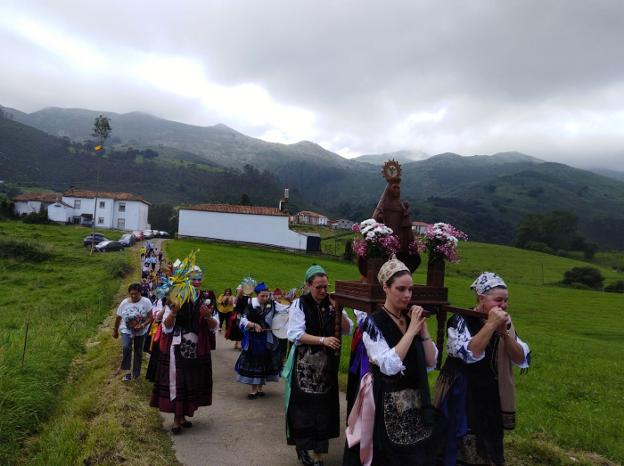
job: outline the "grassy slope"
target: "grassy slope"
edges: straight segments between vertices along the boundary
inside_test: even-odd
[[[49,415],[74,356],[84,350],[83,342],[94,331],[108,312],[112,297],[119,287],[120,278],[118,274],[128,259],[126,253],[89,256],[80,241],[87,232],[84,228],[42,225],[27,225],[20,222],[0,222],[0,237],[34,240],[50,252],[51,257],[42,264],[11,259],[0,259],[0,365],[0,464],[11,464],[15,453],[24,439],[38,429],[40,422]],[[21,363],[26,323],[29,327],[23,369]]]
[[[566,464],[564,455],[552,443],[566,448],[597,452],[616,461],[624,461],[624,446],[620,441],[624,394],[624,373],[622,369],[624,328],[620,316],[624,302],[623,295],[568,289],[549,285],[561,279],[564,271],[572,267],[587,264],[574,260],[506,247],[476,243],[466,243],[461,246],[462,263],[447,268],[447,282],[451,302],[457,305],[471,306],[473,299],[468,287],[475,276],[483,270],[495,270],[507,280],[511,293],[510,310],[520,334],[531,346],[534,360],[528,376],[517,377],[519,423],[517,431],[508,437],[512,457],[511,464]],[[192,248],[200,248],[199,262],[205,271],[205,285],[217,291],[234,286],[248,273],[272,287],[288,288],[301,285],[303,272],[313,262],[322,264],[327,270],[331,279],[356,279],[359,274],[353,265],[335,260],[250,248],[185,240],[168,243],[168,257],[185,256]],[[425,276],[421,267],[414,275],[415,282],[424,284]],[[619,277],[614,271],[602,268],[608,282]],[[348,346],[348,339],[343,346],[343,372]]]
[[[149,407],[147,401],[153,385],[142,378],[129,384],[121,381],[116,371],[121,355],[120,341],[111,338],[115,305],[125,297],[128,283],[138,280],[138,269],[120,285],[108,317],[95,336],[88,341],[86,353],[75,360],[68,379],[59,397],[60,401],[49,421],[44,424],[41,434],[29,440],[23,464],[42,466],[56,465],[123,464],[146,466],[158,464],[178,465],[169,437],[162,428],[162,421],[158,411]],[[133,250],[138,255],[138,247]]]

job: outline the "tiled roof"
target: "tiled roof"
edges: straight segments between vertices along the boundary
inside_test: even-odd
[[[216,204],[200,204],[196,205],[181,207],[180,210],[190,210],[241,214],[261,215],[272,216],[287,216],[288,214],[281,211],[277,208],[271,207],[240,205]]]
[[[24,193],[17,196],[14,199],[15,202],[23,201],[37,201],[44,202],[53,203],[60,199],[61,195],[60,193],[46,192],[30,192],[28,193]]]
[[[141,197],[137,195],[131,193],[119,192],[98,192],[97,195],[98,198],[105,198],[124,201],[137,201],[142,202],[148,205],[152,205]],[[95,191],[91,191],[74,189],[70,189],[63,193],[63,196],[82,198],[95,198],[96,194]]]
[[[325,215],[310,211],[301,211],[296,214],[298,217],[299,215],[313,217],[326,217]]]

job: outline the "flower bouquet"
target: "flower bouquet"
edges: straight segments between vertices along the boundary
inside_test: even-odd
[[[452,263],[460,262],[457,252],[458,240],[467,240],[468,238],[466,234],[449,224],[445,223],[436,223],[427,227],[424,234],[416,238],[410,245],[410,252],[428,252],[430,259],[442,258]]]
[[[358,224],[354,224],[352,230],[359,234],[359,238],[354,239],[352,243],[352,248],[356,255],[361,258],[383,258],[395,253],[399,250],[400,246],[399,238],[394,234],[392,229],[381,223],[373,219],[368,219]]]

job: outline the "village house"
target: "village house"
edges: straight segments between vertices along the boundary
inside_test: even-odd
[[[307,225],[311,225],[328,226],[329,221],[328,217],[318,213],[310,211],[300,211],[294,215],[294,223],[299,224]]]
[[[60,223],[68,223],[86,225],[91,225],[93,220],[94,204],[96,195],[95,191],[78,190],[73,188],[63,193],[25,193],[17,196],[14,200],[16,214],[21,216],[47,209],[48,219]],[[99,192],[97,196],[96,226],[100,228],[127,230],[143,230],[149,228],[148,219],[148,211],[150,204],[139,196],[133,194],[120,192]]]
[[[338,219],[336,220],[331,222],[331,226],[333,229],[346,230],[351,230],[353,225],[354,225],[354,222],[347,219]]]
[[[179,214],[178,237],[193,237],[235,242],[266,245],[309,252],[318,252],[320,248],[320,235],[298,233],[289,229],[289,215],[277,208],[241,205],[211,204],[202,204],[179,208]]]
[[[430,226],[428,223],[419,221],[412,221],[412,229],[414,234],[417,235],[421,235],[425,233],[426,228]]]
[[[45,192],[37,193],[31,192],[33,193],[24,193],[19,195],[14,198],[14,211],[17,216],[21,216],[33,213],[38,213],[43,209],[47,209],[48,206],[58,201],[61,197],[61,193]]]

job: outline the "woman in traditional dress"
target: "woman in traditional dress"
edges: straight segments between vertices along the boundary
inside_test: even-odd
[[[232,311],[234,307],[234,296],[232,296],[232,292],[231,288],[226,288],[223,293],[218,296],[217,301],[217,308],[219,315],[219,326],[218,331],[221,332],[223,326],[227,327],[227,322],[229,315]]]
[[[229,315],[227,323],[225,338],[234,341],[234,349],[241,349],[241,343],[243,336],[240,327],[240,317],[245,311],[251,300],[251,295],[257,283],[250,277],[243,279],[243,283],[237,287],[237,294],[233,311]]]
[[[286,395],[287,441],[291,445],[295,445],[299,460],[305,465],[323,465],[323,457],[328,451],[329,439],[339,437],[340,421],[338,374],[340,355],[340,340],[335,335],[336,328],[335,324],[336,312],[327,291],[328,281],[326,272],[318,265],[313,265],[306,271],[304,279],[309,292],[293,302],[290,309],[288,338],[294,343],[283,374],[287,380]],[[350,334],[353,324],[344,311],[341,316],[341,329],[343,334]]]
[[[235,366],[239,382],[250,385],[250,392],[247,397],[252,400],[265,395],[262,388],[268,382],[278,382],[282,364],[282,354],[280,350],[279,341],[271,331],[274,316],[279,312],[287,312],[287,307],[279,304],[270,299],[269,288],[261,281],[255,288],[256,297],[252,299],[241,318],[240,325],[244,335],[243,340],[242,351]]]
[[[512,372],[512,363],[523,369],[528,369],[530,362],[530,348],[516,334],[508,311],[508,289],[502,278],[493,273],[484,272],[470,285],[476,294],[477,303],[475,309],[483,314],[483,318],[455,315],[448,320],[447,358],[436,384],[435,403],[448,417],[443,462],[445,466],[460,464],[504,465],[503,438],[504,429],[513,429],[515,425],[515,389]]]
[[[160,408],[160,411],[174,414],[172,433],[180,434],[183,428],[189,428],[193,424],[185,418],[192,417],[198,407],[212,405],[212,370],[210,348],[210,332],[218,326],[218,319],[212,316],[212,306],[205,303],[202,295],[199,291],[202,277],[201,269],[197,266],[190,277],[197,292],[179,308],[175,303],[166,307],[163,319],[163,331],[160,338],[160,356],[156,378],[149,406]]]
[[[410,304],[413,281],[408,267],[396,258],[392,258],[383,265],[378,274],[378,279],[386,295],[385,302],[381,309],[370,315],[363,324],[362,339],[370,362],[368,373],[362,378],[358,395],[348,419],[347,441],[352,448],[345,452],[344,464],[385,465],[435,465],[436,441],[436,415],[430,399],[427,371],[436,367],[437,349],[428,332],[423,307]]]

